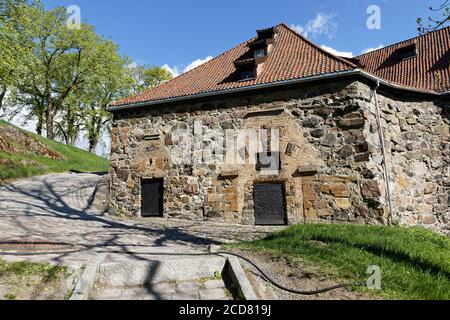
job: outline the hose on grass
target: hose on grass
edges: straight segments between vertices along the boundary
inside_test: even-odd
[[[339,289],[349,287],[355,284],[340,284],[333,286],[315,290],[305,291],[288,288],[280,284],[267,275],[263,270],[252,261],[249,259],[241,255],[235,253],[223,251],[219,251],[218,254],[224,254],[234,256],[243,260],[247,262],[255,268],[263,279],[283,291],[299,295],[311,296],[332,291]]]

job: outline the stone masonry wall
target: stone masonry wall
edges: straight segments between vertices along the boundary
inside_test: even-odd
[[[387,155],[387,161],[394,214],[393,221],[410,226],[418,225],[446,233],[450,232],[450,102],[441,102],[423,101],[416,99],[401,99],[386,95],[379,95],[379,102],[381,119]],[[377,135],[368,135],[368,142],[379,146]],[[381,159],[376,157],[375,162],[376,170],[379,170]],[[370,111],[375,115],[376,109],[371,106]]]
[[[222,100],[116,112],[112,131],[111,176],[111,213],[121,213],[129,215],[140,215],[142,179],[164,178],[164,217],[218,221],[241,224],[255,224],[253,186],[260,182],[280,182],[285,185],[286,195],[287,220],[290,224],[323,220],[365,223],[385,223],[389,219],[381,149],[374,110],[373,95],[368,86],[356,81],[344,81],[331,84],[270,92],[243,97],[232,97]],[[251,164],[226,166],[219,163],[179,165],[173,162],[169,151],[176,143],[171,135],[174,129],[194,130],[195,123],[201,121],[204,134],[195,141],[205,147],[213,145],[225,147],[222,140],[216,141],[217,136],[225,137],[227,129],[265,129],[276,128],[280,130],[281,172],[275,176],[264,176]],[[445,221],[438,218],[438,209],[443,210],[442,196],[446,195],[444,174],[442,165],[448,165],[447,159],[438,164],[437,155],[430,163],[443,177],[436,185],[436,191],[429,185],[427,201],[433,210],[427,213],[436,218],[435,225],[440,228]],[[442,125],[441,130],[448,129],[448,119],[444,120],[430,111],[439,109],[431,103],[417,103],[417,109],[429,108],[426,114]],[[385,119],[393,116],[389,111],[389,105],[408,107],[399,103],[393,104],[382,96],[383,125],[391,129]],[[395,207],[402,216],[402,221],[410,221],[407,214],[409,207],[400,205]],[[393,186],[397,198],[402,198],[401,203],[409,201],[403,193]],[[396,140],[407,148],[401,128]],[[211,157],[210,149],[206,148],[201,156],[206,160]],[[435,145],[444,154],[446,145]],[[434,174],[427,174],[430,183],[434,183]],[[403,111],[407,122],[409,112]]]

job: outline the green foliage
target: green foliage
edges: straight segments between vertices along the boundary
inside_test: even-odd
[[[132,85],[132,90],[133,94],[138,94],[144,91],[157,86],[163,83],[172,79],[172,75],[169,71],[164,68],[156,66],[130,66],[129,68],[130,76],[133,80]]]
[[[420,34],[425,34],[437,30],[442,27],[450,23],[450,0],[445,0],[442,5],[436,8],[432,7],[428,7],[430,11],[437,15],[436,17],[429,16],[426,22],[421,18],[418,18],[417,21],[418,26],[418,30]]]
[[[366,273],[368,267],[373,265],[380,266],[382,273],[382,290],[371,292],[387,298],[398,299],[450,299],[450,239],[420,228],[382,227],[376,226],[342,225],[300,225],[289,228],[279,233],[274,234],[263,240],[238,244],[238,248],[261,251],[269,251],[290,256],[296,256],[307,262],[320,266],[329,274],[333,274],[338,278],[357,283],[365,283],[368,277]],[[367,291],[365,287],[357,285],[356,290]]]
[[[32,19],[34,11],[34,6],[28,6],[27,0],[0,0],[0,89],[0,108],[2,108],[5,97],[6,90],[16,85],[18,80],[24,72],[23,67],[24,63],[30,52],[31,48],[30,37]]]

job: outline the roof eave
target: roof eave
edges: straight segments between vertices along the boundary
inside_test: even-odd
[[[360,69],[354,69],[345,71],[338,72],[314,76],[280,81],[269,83],[222,90],[202,93],[191,95],[158,100],[127,104],[115,106],[108,106],[107,111],[111,112],[151,106],[160,105],[201,98],[213,97],[225,94],[244,92],[267,88],[277,87],[281,86],[313,82],[323,80],[339,78],[347,76],[361,76],[374,82],[377,84],[398,90],[407,91],[412,93],[429,95],[439,97],[450,94],[450,92],[436,93],[438,92],[420,90],[391,83],[368,73]]]
[[[196,94],[185,96],[171,98],[151,101],[147,101],[116,106],[108,106],[106,111],[113,111],[126,110],[131,108],[135,108],[149,106],[171,103],[207,97],[212,97],[232,93],[251,91],[261,89],[281,86],[300,83],[304,83],[352,75],[355,70],[348,70],[339,72],[326,74],[315,76],[299,78],[295,79],[278,81],[269,83],[253,85],[249,86],[227,89]]]

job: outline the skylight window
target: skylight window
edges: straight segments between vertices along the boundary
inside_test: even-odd
[[[416,46],[415,44],[399,49],[398,52],[398,57],[400,61],[403,61],[408,59],[413,58],[417,55]]]

